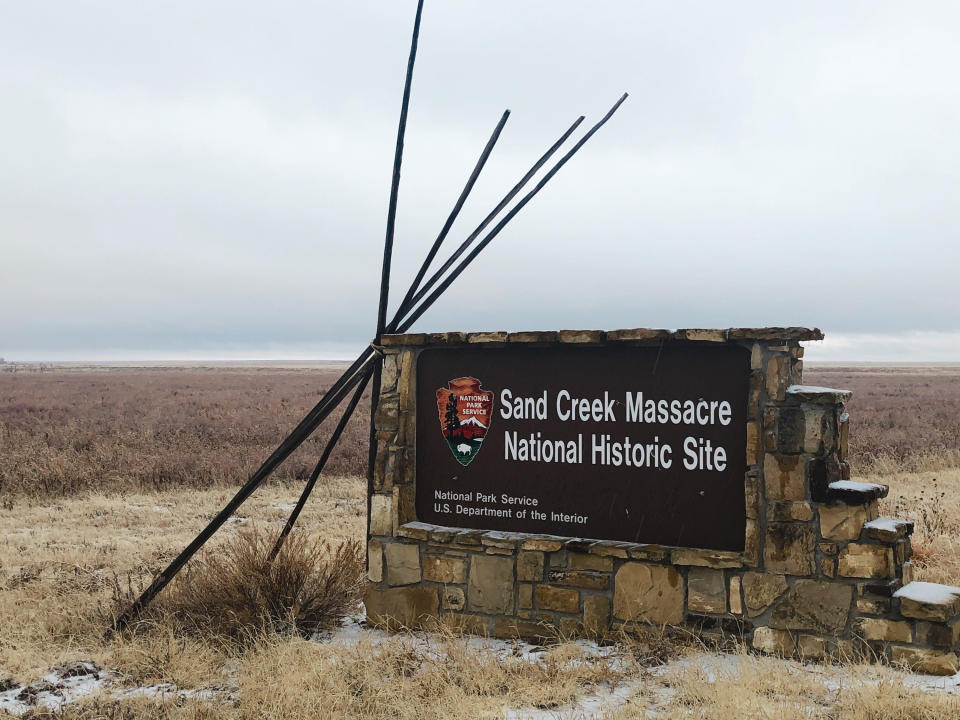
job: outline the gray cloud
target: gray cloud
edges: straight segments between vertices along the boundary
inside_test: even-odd
[[[810,324],[849,338],[919,331],[957,338],[960,208],[954,199],[960,158],[960,99],[951,70],[960,64],[954,33],[960,11],[954,3],[806,3],[602,3],[428,2],[413,92],[398,227],[393,298],[399,299],[504,106],[514,114],[451,240],[459,241],[550,142],[582,111],[595,120],[624,89],[632,96],[620,112],[495,242],[417,327],[443,329]],[[19,3],[4,7],[0,41],[0,354],[9,357],[311,352],[365,341],[372,329],[397,112],[414,2],[359,3]]]

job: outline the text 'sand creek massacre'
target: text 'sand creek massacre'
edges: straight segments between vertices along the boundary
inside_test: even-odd
[[[744,486],[749,352],[738,345],[666,345],[653,347],[427,349],[419,355],[417,367],[417,409],[416,500],[418,520],[443,525],[727,550],[743,550],[745,517]]]

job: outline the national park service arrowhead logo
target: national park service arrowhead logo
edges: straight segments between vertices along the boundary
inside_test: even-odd
[[[448,388],[437,389],[438,414],[442,433],[457,461],[464,466],[469,465],[479,451],[490,424],[494,395],[492,391],[481,390],[481,381],[472,377],[461,377],[448,382]]]

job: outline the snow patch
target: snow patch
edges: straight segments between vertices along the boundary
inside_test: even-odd
[[[902,587],[894,593],[893,597],[901,599],[905,598],[919,603],[937,605],[950,605],[960,596],[960,587],[950,586],[928,582],[914,581]]]
[[[787,388],[787,392],[793,394],[835,394],[848,395],[852,394],[851,391],[844,390],[820,386],[806,385],[792,385]]]
[[[864,492],[881,491],[885,489],[885,486],[875,483],[846,480],[841,480],[830,483],[828,487],[833,490],[844,490]]]

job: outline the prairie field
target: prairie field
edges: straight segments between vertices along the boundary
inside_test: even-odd
[[[356,601],[363,564],[351,550],[364,535],[367,412],[362,406],[299,521],[295,542],[281,564],[296,580],[314,572],[331,581],[300,602],[290,617],[257,615],[244,633],[228,621],[250,609],[217,593],[217,584],[244,592],[263,543],[278,532],[323,446],[324,429],[294,455],[272,481],[256,492],[134,630],[105,641],[103,633],[113,617],[197,533],[338,376],[337,366],[293,367],[25,367],[0,365],[0,711],[31,718],[532,718],[779,718],[932,719],[960,717],[960,680],[927,678],[880,666],[806,664],[753,655],[731,643],[718,648],[690,635],[653,629],[644,637],[615,637],[604,645],[561,638],[542,646],[466,637],[440,627],[435,633],[389,634],[363,627]],[[882,513],[915,520],[914,557],[918,579],[960,584],[960,367],[844,367],[807,365],[805,383],[853,389],[851,441],[853,476],[891,485]]]

